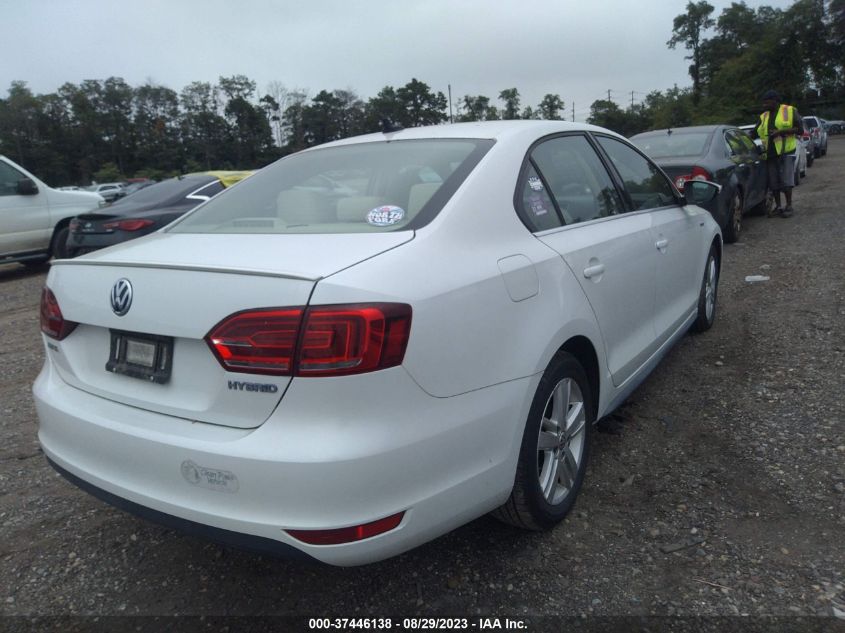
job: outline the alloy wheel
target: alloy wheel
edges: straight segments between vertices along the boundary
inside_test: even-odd
[[[715,308],[717,276],[717,271],[715,258],[710,257],[707,266],[707,273],[705,283],[705,314],[708,321],[712,320]]]
[[[552,391],[544,409],[537,444],[537,470],[539,485],[546,502],[552,505],[557,505],[563,501],[574,487],[584,453],[587,414],[582,392],[576,381],[567,377],[559,381]]]

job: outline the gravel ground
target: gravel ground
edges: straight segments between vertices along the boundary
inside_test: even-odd
[[[845,137],[832,137],[827,157],[817,160],[795,195],[795,218],[747,217],[742,242],[725,248],[717,323],[709,333],[685,338],[615,415],[599,424],[585,485],[573,512],[555,531],[542,534],[519,533],[486,516],[401,557],[360,568],[344,569],[292,563],[227,548],[169,531],[111,508],[76,489],[53,472],[40,453],[30,387],[43,361],[37,318],[38,297],[46,273],[10,264],[0,267],[0,606],[6,616],[218,616],[291,614],[308,617],[510,616],[524,619],[538,631],[544,616],[585,618],[571,622],[626,622],[589,616],[752,616],[747,618],[701,620],[724,630],[730,623],[799,630],[844,630],[845,598],[845,297]],[[26,618],[6,618],[1,625],[25,626]],[[768,275],[769,282],[746,283],[748,275]],[[48,619],[31,626],[69,629]],[[683,620],[663,617],[661,629]],[[93,620],[74,620],[85,629]]]

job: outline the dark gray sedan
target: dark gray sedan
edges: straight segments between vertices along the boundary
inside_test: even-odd
[[[631,140],[656,162],[672,179],[678,189],[682,190],[685,182],[689,180],[705,180],[718,183],[722,188],[720,194],[708,204],[701,205],[711,213],[722,229],[725,242],[733,242],[737,240],[741,231],[743,214],[754,208],[764,209],[766,202],[766,165],[752,139],[743,131],[735,127],[724,125],[708,125],[651,131],[633,136]]]

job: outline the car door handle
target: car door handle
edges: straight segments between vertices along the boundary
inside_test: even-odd
[[[669,242],[667,238],[663,238],[656,241],[655,245],[657,249],[662,251],[663,250],[667,247]]]
[[[605,270],[605,266],[602,264],[596,264],[588,267],[584,269],[583,273],[586,278],[589,278],[603,274]]]

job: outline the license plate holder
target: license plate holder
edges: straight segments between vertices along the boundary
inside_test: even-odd
[[[110,329],[110,352],[108,361],[105,367],[109,372],[160,384],[165,384],[170,380],[172,368],[173,350],[173,337],[138,333]]]

